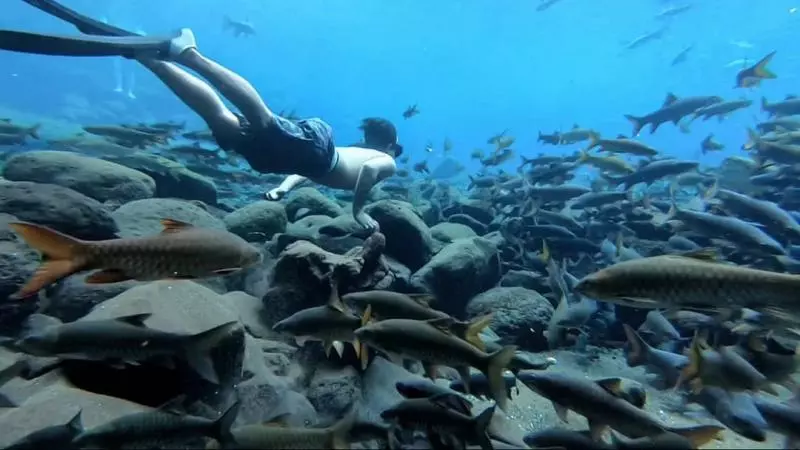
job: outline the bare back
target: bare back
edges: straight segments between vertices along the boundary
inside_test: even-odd
[[[317,183],[322,184],[337,189],[351,190],[355,189],[360,173],[365,164],[375,165],[381,175],[379,181],[386,178],[394,173],[396,169],[395,163],[392,157],[382,152],[376,150],[357,147],[335,147],[338,154],[338,162],[331,172],[324,176],[311,180]]]

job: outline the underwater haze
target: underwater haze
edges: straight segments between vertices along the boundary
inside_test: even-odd
[[[603,135],[630,134],[630,127],[623,115],[649,111],[670,91],[679,96],[718,95],[728,98],[781,98],[797,81],[800,60],[792,46],[800,36],[800,16],[791,12],[797,5],[793,0],[704,2],[563,0],[538,13],[536,1],[345,1],[334,3],[322,1],[203,1],[188,3],[145,0],[135,3],[117,0],[102,2],[72,0],[66,5],[121,27],[167,36],[186,26],[194,29],[201,51],[249,79],[273,110],[296,110],[301,117],[321,117],[332,125],[339,141],[358,141],[358,125],[362,117],[383,116],[396,122],[402,144],[419,159],[428,140],[438,145],[447,137],[454,143],[454,155],[469,164],[469,152],[484,145],[486,137],[508,128],[516,138],[520,154],[535,154],[537,130],[563,130],[577,124],[599,130]],[[115,93],[115,62],[110,58],[64,58],[2,53],[4,106],[47,117],[60,117],[75,96],[92,105],[114,103],[112,121],[186,119],[195,126],[202,123],[154,77],[132,61],[121,61],[122,73],[135,73],[136,100]],[[696,157],[697,142],[711,130],[732,153],[745,137],[741,130],[758,112],[755,107],[723,123],[695,124],[689,137],[669,128],[645,140],[673,156]],[[74,35],[74,28],[19,2],[7,2],[0,27]],[[755,91],[733,89],[733,78],[741,66],[728,64],[743,59],[752,62],[772,50],[778,50],[773,67],[779,78]],[[224,15],[251,22],[258,29],[256,35],[238,39],[222,28]],[[623,49],[629,41],[665,26],[664,37],[632,50]],[[664,20],[655,16],[667,6],[691,2],[692,10]],[[409,104],[418,104],[422,114],[406,122],[399,115]],[[686,61],[671,67],[670,61],[688,45],[695,45]]]
[[[0,450],[117,448],[182,449],[322,448],[327,449],[593,449],[800,448],[800,55],[800,0],[172,0],[3,0],[0,18]]]

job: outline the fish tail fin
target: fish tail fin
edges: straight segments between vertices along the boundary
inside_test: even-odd
[[[469,180],[469,184],[468,185],[467,190],[471,190],[475,185],[475,179],[470,175],[468,175]]]
[[[590,156],[588,153],[589,148],[582,150],[580,150],[580,155],[578,159],[577,163],[581,164],[584,163],[589,160]]]
[[[220,442],[225,442],[230,437],[230,431],[239,412],[241,402],[237,400],[224,412],[215,420],[212,426],[212,436]]]
[[[26,134],[35,139],[40,139],[39,133],[39,129],[40,129],[42,125],[40,124],[35,124],[28,129],[26,130]]]
[[[471,344],[482,351],[485,351],[485,345],[479,335],[482,330],[489,326],[493,317],[493,313],[489,313],[478,317],[468,323],[464,335],[464,339]]]
[[[757,146],[760,141],[760,137],[756,131],[751,128],[747,129],[748,138],[747,142],[742,146],[746,150],[751,150],[757,147]]]
[[[632,367],[638,366],[644,364],[648,354],[651,349],[651,346],[645,342],[637,332],[627,324],[623,324],[624,331],[628,342],[630,346],[626,356],[627,364]]]
[[[350,449],[350,444],[349,435],[355,423],[357,416],[357,409],[354,405],[344,417],[332,426],[330,428],[330,448],[337,450],[341,449],[343,450]]]
[[[595,133],[591,133],[589,136],[589,143],[585,150],[585,152],[587,152],[592,149],[600,145],[599,139],[599,135]]]
[[[768,99],[767,101],[766,97],[762,96],[761,99],[761,108],[762,112],[766,112],[769,106]]]
[[[694,425],[696,426],[680,427],[671,427],[667,430],[683,437],[690,441],[692,445],[691,448],[700,448],[709,442],[714,439],[718,439],[720,434],[724,429],[723,427],[716,425]]]
[[[768,65],[771,61],[776,52],[773,51],[758,62],[754,68],[754,72],[759,78],[766,79],[772,79],[777,78],[777,75],[768,68]]]
[[[638,136],[644,124],[642,122],[642,118],[631,115],[625,115],[625,118],[632,124],[633,128],[632,137]]]
[[[500,408],[505,411],[507,407],[506,384],[503,373],[506,368],[514,357],[517,347],[513,346],[506,346],[499,350],[489,355],[485,372],[492,396]]]
[[[685,382],[694,380],[700,372],[700,365],[702,362],[702,348],[699,334],[696,332],[695,336],[689,348],[688,356],[689,358],[688,364],[682,369],[679,377],[674,388],[676,390]]]
[[[475,427],[475,438],[477,443],[481,448],[483,450],[491,450],[494,448],[487,432],[489,426],[493,417],[497,405],[492,405],[484,410],[481,414],[476,417],[474,421]]]
[[[43,254],[44,260],[27,283],[9,298],[19,299],[31,296],[43,288],[64,278],[80,271],[87,267],[89,262],[85,254],[86,242],[44,226],[26,222],[10,222],[9,227],[19,235],[27,244]]]
[[[238,325],[238,321],[231,321],[195,335],[188,340],[185,350],[186,356],[186,360],[193,369],[203,378],[215,384],[219,384],[219,379],[210,356],[208,352],[222,340],[228,336]]]

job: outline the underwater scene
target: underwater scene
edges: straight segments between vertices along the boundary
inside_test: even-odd
[[[800,54],[800,0],[700,0],[303,0],[3,0],[0,33],[0,449],[696,449],[800,448]]]

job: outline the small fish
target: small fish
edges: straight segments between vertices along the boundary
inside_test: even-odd
[[[229,17],[224,15],[223,22],[223,29],[231,31],[235,37],[239,37],[243,36],[248,37],[256,34],[256,29],[252,23],[232,19]]]
[[[190,224],[171,219],[163,219],[164,230],[161,234],[147,237],[114,239],[102,241],[84,241],[43,226],[26,222],[10,222],[9,226],[29,244],[47,257],[30,280],[15,294],[15,298],[29,297],[45,287],[75,273],[88,270],[101,269],[86,278],[85,282],[92,284],[114,283],[129,280],[192,279],[229,274],[258,263],[263,259],[260,251],[238,236],[226,231],[195,227]]]
[[[420,161],[422,162],[415,163],[413,166],[413,170],[418,173],[428,174],[430,173],[430,169],[428,167],[427,161]]]
[[[407,107],[401,115],[405,118],[403,119],[408,119],[417,115],[420,113],[417,104],[414,104]]]
[[[714,152],[724,150],[725,146],[714,139],[713,133],[710,133],[701,143],[701,151],[704,155],[710,152]]]
[[[775,55],[776,51],[773,51],[767,55],[755,64],[742,70],[736,74],[736,82],[734,88],[748,88],[758,86],[764,79],[775,79],[777,76],[769,70],[767,66]]]

